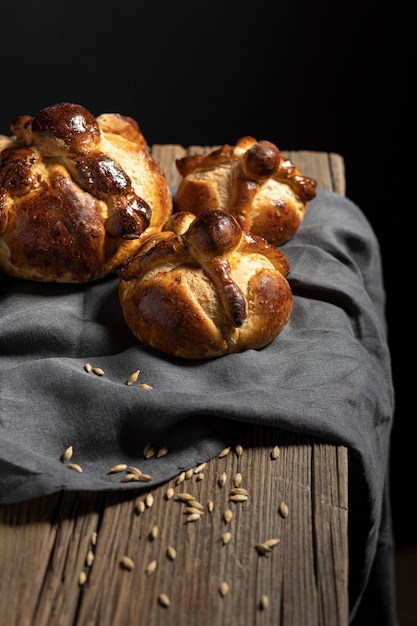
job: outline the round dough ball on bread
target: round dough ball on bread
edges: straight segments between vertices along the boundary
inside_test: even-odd
[[[263,347],[270,343],[286,326],[292,311],[292,294],[287,278],[290,266],[284,253],[263,239],[244,231],[229,213],[219,210],[205,211],[197,216],[188,212],[180,212],[173,215],[160,233],[149,238],[135,256],[124,263],[118,270],[120,304],[128,326],[139,341],[161,352],[186,359],[206,359]]]
[[[42,109],[35,117],[19,116],[11,123],[12,137],[0,137],[0,272],[23,279],[46,282],[83,283],[101,278],[115,271],[118,266],[137,251],[145,238],[160,229],[172,213],[172,196],[164,173],[152,156],[136,121],[129,117],[113,113],[95,116],[82,106],[70,103],[60,103]]]

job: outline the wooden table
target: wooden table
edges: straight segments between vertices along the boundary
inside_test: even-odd
[[[169,623],[173,626],[335,626],[348,625],[348,450],[305,435],[254,425],[242,441],[236,441],[227,454],[220,455],[178,484],[178,477],[146,493],[64,492],[17,504],[0,506],[0,623],[5,626],[157,626]],[[319,187],[345,194],[344,162],[339,154],[283,151],[305,174],[317,179]],[[151,149],[173,186],[178,182],[174,158],[210,148],[155,145]],[[187,522],[186,503],[177,499],[180,492],[190,492],[203,506],[204,514],[198,520]],[[241,502],[230,501],[231,492],[241,475],[240,488],[247,490],[248,499]],[[258,546],[274,538],[265,554]],[[126,555],[134,569],[121,562]]]

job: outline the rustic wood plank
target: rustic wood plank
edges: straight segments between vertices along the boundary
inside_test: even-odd
[[[98,518],[94,510],[95,503],[103,495],[93,494],[62,494],[58,493],[53,495],[17,504],[0,507],[0,600],[2,607],[2,618],[5,624],[27,626],[52,623],[56,625],[73,623],[79,597],[78,575],[84,563],[93,530],[97,528]]]
[[[137,513],[136,500],[144,500],[146,494],[64,494],[60,503],[56,496],[32,502],[1,507],[0,564],[3,596],[5,583],[11,602],[6,606],[7,624],[63,626],[69,624],[111,626],[146,616],[148,626],[164,625],[168,619],[183,626],[205,625],[218,626],[228,623],[239,626],[261,624],[332,626],[347,623],[347,559],[346,532],[347,516],[345,476],[347,471],[345,450],[298,435],[254,426],[243,442],[243,455],[237,456],[235,446],[226,457],[210,461],[204,470],[204,480],[196,474],[178,486],[175,479],[151,491],[155,502],[142,513]],[[175,498],[166,500],[167,487],[192,493],[204,505],[204,515],[196,522],[186,523],[185,504]],[[239,471],[242,475],[242,485],[249,493],[248,502],[234,503],[229,500],[233,478]],[[255,545],[274,536],[281,541],[266,557],[258,554]],[[124,570],[119,563],[124,554],[136,563],[133,571]],[[167,609],[159,605],[158,596],[162,591],[171,598],[171,606]],[[227,580],[230,590],[225,598],[220,597],[219,584]],[[159,565],[153,574],[146,576],[145,569],[154,558]],[[278,513],[281,500],[288,504],[288,517],[284,518]],[[167,556],[168,545],[176,548],[177,558],[172,562]],[[222,515],[228,507],[233,511],[233,519],[227,524]],[[262,610],[259,603],[263,594],[269,597],[269,608]],[[154,524],[160,529],[157,538],[151,541],[150,534]],[[231,542],[222,545],[222,533],[231,532]],[[273,461],[270,453],[276,444],[281,454]],[[85,564],[90,549],[95,556],[92,565]],[[85,585],[78,585],[81,570],[87,575]],[[223,488],[218,481],[224,471],[228,477]],[[214,510],[209,514],[207,500],[214,500]],[[97,544],[92,543],[93,532],[97,532]]]
[[[80,595],[79,577],[81,572],[86,570],[86,561],[87,555],[92,546],[92,535],[98,529],[99,517],[95,507],[102,508],[102,495],[91,493],[74,493],[63,496],[60,505],[56,510],[55,525],[55,539],[53,547],[34,615],[34,624],[53,624],[57,626],[64,626],[75,623]]]
[[[345,481],[348,474],[348,457],[346,448],[322,443],[313,445],[313,457],[312,486],[314,494],[314,536],[316,559],[318,596],[326,600],[318,605],[320,624],[331,624],[337,615],[338,623],[343,623],[346,618],[348,609],[346,593],[346,587],[348,580],[348,560],[346,556],[347,545],[341,539],[346,533],[348,518],[348,494]],[[330,481],[327,471],[332,471],[333,475]],[[328,589],[323,589],[324,584]]]
[[[180,176],[175,164],[175,160],[181,158],[186,155],[186,150],[182,146],[175,144],[164,145],[156,144],[152,146],[151,151],[154,157],[165,172],[169,185],[173,186],[177,185],[180,179]]]
[[[34,624],[33,618],[38,600],[44,583],[49,561],[50,555],[54,548],[56,530],[51,525],[50,514],[55,510],[60,498],[60,494],[47,498],[41,498],[19,504],[0,507],[0,600],[2,615],[5,624],[28,626]],[[47,517],[43,516],[47,511]]]
[[[227,456],[210,460],[201,474],[196,474],[178,486],[175,479],[152,490],[154,504],[138,514],[135,503],[146,496],[132,493],[62,493],[18,504],[0,506],[0,598],[3,622],[11,626],[113,626],[117,624],[145,623],[149,626],[161,626],[169,622],[183,626],[248,626],[276,625],[281,626],[348,626],[347,449],[300,434],[253,426],[241,442],[231,442],[232,449]],[[314,176],[322,188],[344,193],[343,159],[339,155],[305,152],[287,152],[305,175]],[[153,153],[166,172],[170,185],[179,183],[174,159],[199,150],[208,151],[213,148],[172,146],[153,146]],[[167,487],[173,487],[175,492],[190,491],[202,502],[206,513],[197,521],[186,523],[185,505],[176,499],[166,500]],[[240,503],[228,501],[233,478],[239,471],[242,475],[242,487],[248,489],[248,501]],[[281,541],[266,555],[260,555],[254,546],[273,536]],[[130,572],[120,566],[123,554],[133,559],[136,567]],[[157,602],[161,591],[172,599],[168,609]],[[146,576],[145,568],[153,560],[157,561],[156,572]],[[288,505],[288,517],[282,517],[278,511],[281,500]],[[174,546],[178,556],[172,562],[167,556],[167,546]],[[218,586],[225,581],[229,584],[229,593],[222,598]],[[227,524],[222,515],[229,507],[234,516]],[[269,607],[262,609],[259,604],[263,595],[269,597]],[[279,457],[273,460],[270,452],[276,444],[280,449]],[[231,541],[223,546],[222,533],[231,532]],[[226,484],[221,488],[218,480],[223,471],[227,474]],[[149,533],[155,524],[160,531],[153,541]],[[243,455],[236,454],[236,443],[243,444]],[[213,513],[207,510],[207,500],[214,500]],[[80,572],[85,574],[85,584],[80,584]],[[89,551],[94,557],[91,563],[86,561]]]
[[[286,156],[296,164],[303,174],[314,178],[317,182],[320,188],[333,191],[344,196],[346,191],[344,159],[336,153],[332,153],[301,151],[282,151]]]

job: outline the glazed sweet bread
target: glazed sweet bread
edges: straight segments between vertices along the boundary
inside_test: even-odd
[[[266,239],[271,243],[278,246],[284,243],[294,236],[302,222],[309,202],[316,196],[316,181],[310,177],[304,176],[294,164],[280,152],[276,145],[266,140],[258,141],[249,135],[239,139],[235,146],[225,145],[207,154],[195,154],[176,159],[176,165],[181,178],[174,201],[174,211],[190,211],[196,214],[208,210],[219,209],[229,212],[238,222],[243,229]]]
[[[135,257],[128,260],[118,269],[120,302],[126,323],[139,341],[161,352],[186,359],[206,359],[266,346],[282,331],[288,322],[292,311],[292,293],[286,277],[289,272],[289,263],[284,253],[264,239],[244,231],[230,213],[220,210],[209,210],[196,216],[188,212],[174,213],[161,232],[147,239]]]
[[[159,231],[172,213],[172,196],[164,173],[151,155],[146,141],[136,121],[129,117],[114,113],[95,116],[82,106],[70,103],[60,103],[42,109],[35,117],[19,116],[11,124],[12,137],[0,136],[0,273],[34,281],[83,283],[101,278],[115,271],[118,266],[137,251],[147,236]]]

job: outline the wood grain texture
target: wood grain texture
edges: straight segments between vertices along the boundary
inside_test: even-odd
[[[348,457],[346,448],[332,445],[308,436],[266,427],[252,426],[243,441],[231,442],[231,450],[225,457],[210,459],[203,471],[178,484],[176,478],[152,490],[153,505],[138,513],[137,500],[144,500],[146,494],[124,493],[59,493],[27,502],[0,506],[0,587],[1,623],[10,626],[129,626],[133,624],[187,626],[348,626]],[[343,159],[338,155],[308,152],[286,152],[304,173],[314,177],[322,188],[344,193]],[[174,159],[201,147],[153,146],[153,153],[166,172],[171,186],[178,183]],[[204,514],[196,521],[186,523],[185,503],[177,499],[178,493],[191,492],[203,506]],[[248,501],[230,502],[230,493],[236,473],[242,474],[242,487],[248,490]],[[255,546],[270,538],[279,538],[279,543],[266,555],[259,554]],[[133,559],[134,567],[130,572],[121,565],[123,555]],[[163,607],[158,599],[162,592],[170,598],[170,607]],[[281,501],[288,505],[288,515],[285,519],[278,511]],[[223,597],[219,590],[222,582],[228,582],[229,592]],[[168,558],[167,549],[174,546],[177,555],[174,561]],[[145,569],[155,559],[157,570],[147,575]],[[224,520],[225,509],[230,509],[234,515],[228,523]],[[260,606],[262,596],[267,596],[270,602],[265,609]],[[231,532],[231,540],[223,545],[222,534]],[[275,445],[280,449],[278,459],[270,456]],[[167,500],[166,493],[170,486],[176,495]],[[218,483],[223,471],[227,477],[224,486]],[[155,525],[158,529],[157,538],[149,535]],[[215,504],[211,513],[206,506],[210,499]],[[243,446],[242,456],[236,453],[236,444]],[[81,572],[86,582],[80,584]]]

